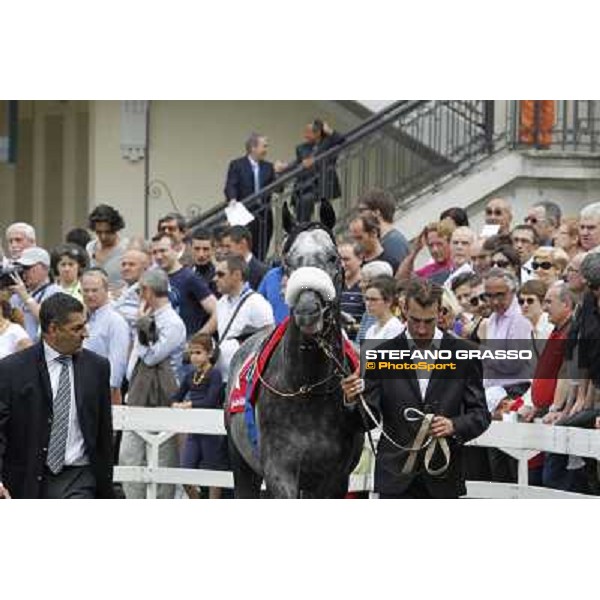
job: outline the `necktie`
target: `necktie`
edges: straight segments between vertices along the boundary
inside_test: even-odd
[[[54,474],[59,473],[64,465],[71,403],[71,387],[69,371],[69,356],[59,356],[56,360],[62,365],[58,383],[58,387],[57,392],[53,400],[53,420],[51,429],[48,453],[47,464],[50,470]]]
[[[253,164],[252,167],[253,167],[254,177],[254,189],[255,193],[259,191],[260,187],[259,172],[259,165],[257,164]]]

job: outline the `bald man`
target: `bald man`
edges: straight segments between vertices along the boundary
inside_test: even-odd
[[[145,252],[138,249],[129,249],[123,255],[121,259],[121,275],[127,286],[118,298],[112,301],[113,308],[119,312],[126,320],[130,328],[132,342],[135,332],[135,322],[138,316],[138,312],[140,300],[139,293],[139,281],[141,277],[150,265],[150,256]]]
[[[512,212],[512,208],[509,202],[502,198],[493,198],[487,202],[485,213],[485,223],[489,225],[498,225],[499,227],[498,234],[509,234],[511,229],[511,224],[513,216]]]

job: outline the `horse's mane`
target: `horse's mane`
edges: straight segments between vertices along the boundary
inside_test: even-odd
[[[288,236],[283,247],[282,252],[285,256],[288,253],[299,234],[306,231],[321,230],[328,234],[334,247],[336,246],[336,241],[333,232],[328,228],[319,222],[306,222],[297,225]]]

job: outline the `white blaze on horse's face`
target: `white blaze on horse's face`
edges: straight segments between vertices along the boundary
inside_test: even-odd
[[[298,234],[291,247],[286,257],[286,261],[292,271],[301,267],[311,266],[322,269],[334,280],[339,271],[340,267],[339,256],[336,247],[328,233],[322,229],[312,229]]]

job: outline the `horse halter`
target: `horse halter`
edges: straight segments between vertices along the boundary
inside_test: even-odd
[[[326,356],[333,361],[334,369],[332,373],[326,377],[312,384],[302,385],[296,392],[286,392],[279,390],[266,381],[260,372],[257,379],[270,391],[279,397],[290,398],[307,395],[317,388],[324,385],[336,377],[340,380],[343,376],[343,372],[338,369],[339,361],[335,358],[333,349],[326,341],[326,335],[330,333],[335,326],[335,316],[333,310],[338,299],[331,301],[324,301],[324,307],[322,311],[322,315],[324,326],[322,332],[316,334],[313,338],[316,347],[321,349]],[[326,394],[336,390],[339,386],[339,380],[333,387],[327,388],[318,394]],[[257,361],[260,354],[260,349],[255,360]]]

